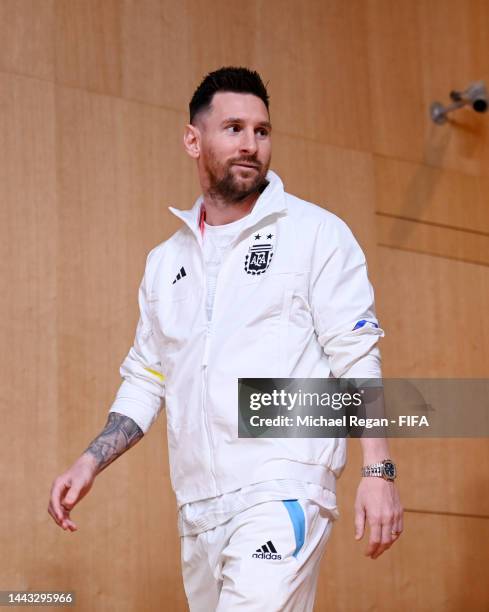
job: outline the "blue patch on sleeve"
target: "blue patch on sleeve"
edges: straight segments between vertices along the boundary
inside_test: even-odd
[[[359,320],[355,325],[353,329],[354,330],[355,330],[364,326],[368,324],[376,328],[379,328],[379,326],[376,322],[372,321],[364,320]]]

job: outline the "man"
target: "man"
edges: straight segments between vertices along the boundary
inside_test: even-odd
[[[310,611],[313,606],[320,560],[337,515],[335,486],[346,460],[346,440],[341,438],[248,439],[238,437],[237,378],[313,378],[344,377],[381,378],[377,341],[383,334],[375,318],[372,288],[368,280],[364,255],[344,221],[322,208],[286,193],[279,177],[269,169],[271,157],[271,128],[267,91],[258,74],[245,68],[225,67],[206,76],[193,95],[184,136],[185,151],[196,161],[202,193],[190,211],[170,210],[185,222],[181,229],[149,253],[139,295],[140,316],[134,342],[120,369],[123,381],[109,413],[108,424],[72,467],[54,481],[49,507],[50,516],[65,530],[77,530],[69,511],[92,487],[95,476],[146,433],[159,414],[163,396],[166,401],[171,476],[178,503],[184,584],[191,611],[265,610]],[[366,520],[371,528],[367,555],[375,559],[389,547],[402,531],[402,514],[386,439],[362,439],[365,469],[356,495],[356,539],[362,538]]]

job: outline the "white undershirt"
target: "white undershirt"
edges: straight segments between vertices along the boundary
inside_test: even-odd
[[[207,293],[206,304],[207,320],[211,319],[218,275],[224,255],[228,247],[233,240],[240,232],[245,223],[247,216],[238,220],[224,225],[209,225],[204,222],[203,249],[207,280]]]

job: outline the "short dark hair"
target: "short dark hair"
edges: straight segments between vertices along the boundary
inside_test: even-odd
[[[193,95],[189,105],[190,123],[194,123],[194,120],[197,114],[210,108],[214,94],[218,92],[226,92],[247,93],[252,94],[260,98],[264,103],[269,112],[269,96],[265,86],[258,72],[242,67],[226,66],[207,74],[197,88]]]

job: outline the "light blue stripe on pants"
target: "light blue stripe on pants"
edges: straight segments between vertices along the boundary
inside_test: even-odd
[[[304,544],[305,530],[305,516],[302,508],[297,499],[294,500],[284,500],[283,502],[289,513],[294,529],[296,541],[296,548],[293,554],[295,558]]]

